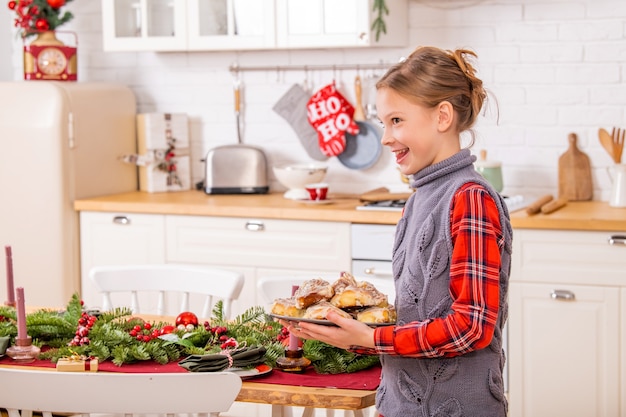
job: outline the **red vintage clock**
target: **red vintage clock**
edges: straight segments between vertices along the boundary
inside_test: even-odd
[[[57,39],[54,32],[49,31],[47,32],[42,32],[34,41],[27,45],[24,45],[24,80],[30,80],[77,81],[77,48],[74,46],[67,46]]]

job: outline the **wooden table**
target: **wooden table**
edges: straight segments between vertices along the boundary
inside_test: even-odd
[[[296,386],[243,381],[241,390],[235,401],[265,404],[272,405],[272,417],[292,417],[292,411],[290,407],[305,407],[302,417],[313,417],[314,408],[333,409],[341,409],[353,411],[354,417],[363,417],[363,409],[374,406],[376,390],[361,390]],[[153,321],[174,321],[174,317],[138,314],[143,319]],[[27,312],[35,311],[40,308],[27,307]],[[54,370],[53,368],[37,367],[31,367],[46,370]],[[9,367],[13,365],[0,365],[0,367]]]

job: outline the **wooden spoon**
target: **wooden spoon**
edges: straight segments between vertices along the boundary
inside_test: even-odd
[[[600,128],[598,133],[600,142],[603,147],[607,152],[612,159],[615,160],[615,156],[613,139],[611,134],[604,128]]]
[[[624,145],[624,142],[626,131],[625,129],[616,128],[614,127],[611,134],[613,143],[613,159],[615,163],[619,164],[621,163],[622,153]]]
[[[354,121],[365,121],[366,119],[364,109],[362,103],[362,88],[361,79],[359,75],[355,76],[355,109],[353,117]]]

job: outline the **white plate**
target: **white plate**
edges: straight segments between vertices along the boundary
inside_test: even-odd
[[[232,368],[228,371],[236,374],[242,378],[240,379],[245,379],[254,377],[264,375],[272,371],[273,368],[265,364],[261,364],[256,366],[257,367],[250,369]]]
[[[297,201],[307,204],[318,205],[323,205],[330,204],[334,203],[334,200],[329,199],[321,200],[316,200],[302,199]]]
[[[279,319],[287,321],[296,322],[304,322],[311,323],[328,326],[336,326],[334,323],[327,320],[312,319],[287,316],[278,315],[274,314],[270,314],[270,316],[276,319]],[[364,323],[371,327],[377,327],[395,325],[395,323]]]

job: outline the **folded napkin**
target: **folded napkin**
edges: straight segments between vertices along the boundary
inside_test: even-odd
[[[190,355],[179,362],[180,366],[192,372],[217,372],[225,370],[229,368],[249,368],[264,363],[266,348],[261,346],[258,347],[252,346],[221,353],[201,355]]]

